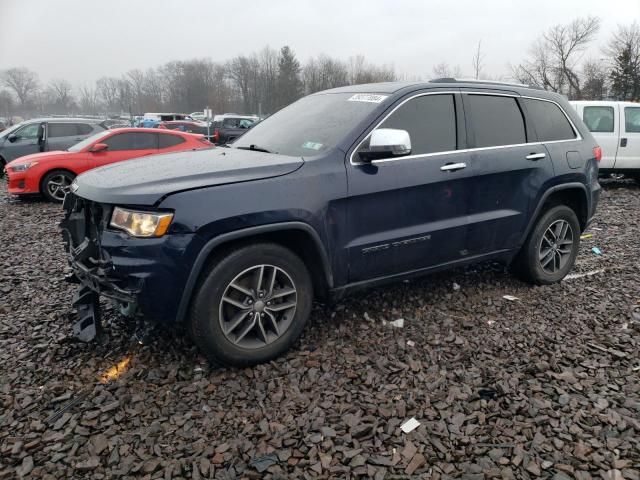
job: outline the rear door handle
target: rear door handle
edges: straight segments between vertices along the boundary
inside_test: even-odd
[[[546,157],[546,154],[544,153],[534,153],[530,154],[525,157],[527,160],[531,160],[536,161],[542,159]]]
[[[442,171],[453,171],[463,169],[467,167],[466,163],[450,163],[444,165],[439,169]]]
[[[620,143],[620,147],[626,147],[628,142],[628,139],[626,138],[621,138]]]

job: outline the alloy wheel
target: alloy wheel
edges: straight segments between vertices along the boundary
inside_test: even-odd
[[[554,222],[548,227],[541,239],[538,251],[538,258],[540,265],[545,272],[552,274],[564,268],[570,259],[573,250],[574,234],[571,226],[569,222],[561,219]]]
[[[60,201],[64,200],[64,198],[69,189],[73,180],[66,175],[62,174],[58,174],[50,178],[46,186],[48,193],[54,198]]]
[[[238,274],[227,286],[220,301],[219,310],[219,321],[224,335],[230,342],[239,347],[250,349],[261,348],[274,342],[286,332],[292,323],[295,314],[297,303],[297,291],[291,276],[284,270],[276,266],[263,264],[251,267]]]

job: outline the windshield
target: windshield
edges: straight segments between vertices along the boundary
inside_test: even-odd
[[[89,137],[70,147],[69,147],[67,151],[72,152],[79,152],[88,146],[92,144],[98,140],[108,135],[114,131],[111,130],[107,130],[100,132]]]
[[[358,123],[378,106],[377,102],[359,100],[360,96],[349,93],[338,93],[336,94],[320,94],[308,96],[290,105],[259,123],[232,143],[231,148],[255,149],[290,156],[299,156],[308,157],[320,154],[332,148]]]

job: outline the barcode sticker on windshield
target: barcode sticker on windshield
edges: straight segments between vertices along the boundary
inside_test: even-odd
[[[372,103],[380,103],[388,97],[388,95],[370,94],[355,94],[347,100],[349,101],[367,102]]]

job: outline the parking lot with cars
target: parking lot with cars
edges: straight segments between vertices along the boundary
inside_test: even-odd
[[[337,303],[315,304],[305,334],[284,356],[250,369],[213,369],[179,328],[143,333],[106,303],[102,303],[105,337],[101,343],[86,344],[73,341],[70,303],[75,289],[62,278],[69,271],[57,228],[62,214],[59,204],[10,199],[3,183],[0,192],[0,478],[98,478],[129,475],[144,478],[272,478],[334,477],[405,478],[538,478],[640,478],[640,276],[640,186],[632,180],[605,180],[595,220],[583,236],[575,268],[561,283],[535,287],[516,280],[501,266],[488,263],[362,292]],[[406,434],[399,427],[413,417],[420,425]]]

